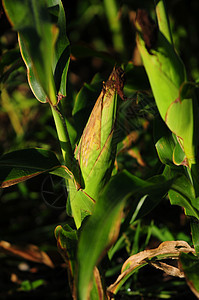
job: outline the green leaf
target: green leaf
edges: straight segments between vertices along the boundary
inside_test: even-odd
[[[199,210],[196,208],[198,207],[196,203],[198,202],[198,200],[195,196],[195,191],[193,186],[189,178],[188,178],[179,170],[173,169],[169,167],[168,167],[164,170],[164,174],[169,180],[169,178],[173,178],[173,176],[177,176],[176,180],[174,181],[168,194],[170,201],[172,205],[177,205],[182,206],[185,210],[186,215],[197,218],[198,220],[199,216]]]
[[[158,118],[157,117],[154,121],[154,133],[155,145],[158,155],[160,159],[163,164],[171,165],[172,167],[173,163],[173,153],[176,143],[171,131],[168,128],[165,124],[162,119]]]
[[[188,285],[197,298],[199,298],[199,258],[191,253],[181,253],[180,258],[180,262],[185,275],[186,280]]]
[[[8,153],[3,155],[0,159],[0,181],[1,187],[7,187],[21,182],[45,172],[51,171],[61,166],[56,156],[52,151],[36,148],[31,148],[29,149],[19,150]]]
[[[45,285],[45,281],[43,279],[39,279],[31,282],[29,280],[25,280],[21,282],[21,286],[20,286],[19,290],[27,292],[31,291],[41,286],[41,285]]]
[[[121,217],[121,213],[123,209],[126,199],[120,196],[124,194],[125,182],[122,186],[120,179],[124,176],[120,175],[113,180],[111,180],[96,205],[94,214],[90,217],[81,234],[79,243],[78,252],[78,274],[77,285],[78,299],[82,300],[88,299],[89,294],[89,285],[92,278],[93,270],[96,263],[99,258],[102,254],[104,250],[111,246],[112,242],[117,236],[120,225]],[[117,180],[118,186],[118,192],[117,197],[114,197],[114,188]],[[111,192],[112,189],[113,195]]]
[[[173,160],[174,164],[178,166],[181,165],[185,165],[186,167],[187,163],[187,160],[184,152],[182,148],[182,147],[179,142],[177,142],[174,149],[173,156]]]
[[[85,217],[92,214],[94,209],[95,201],[95,200],[90,197],[85,192],[83,189],[78,189],[74,182],[75,181],[69,180],[68,183],[68,189],[69,193],[67,201],[67,213],[73,217],[75,221],[77,229],[81,226],[81,222],[83,221]]]
[[[143,183],[143,189],[140,189],[140,191],[137,191],[137,196],[134,200],[130,207],[129,214],[130,217],[132,215],[130,222],[131,223],[132,223],[141,218],[142,218],[153,210],[160,203],[171,187],[172,183],[175,181],[174,177],[167,180],[166,179],[163,175],[157,175],[152,177],[144,182]],[[128,226],[128,221],[123,224],[127,223]],[[144,195],[144,197],[141,196]]]
[[[92,289],[90,295],[90,299],[88,300],[107,300],[107,297],[105,296],[106,292],[104,291],[103,286],[102,280],[103,278],[100,273],[98,269],[95,266],[93,274],[93,282]]]
[[[147,194],[151,195],[156,194],[161,194],[162,190],[160,187],[160,183],[156,180],[150,182],[142,180],[132,175],[129,172],[125,171],[113,177],[112,177],[97,201],[93,215],[89,217],[88,221],[82,231],[80,238],[78,250],[78,272],[77,287],[78,295],[80,300],[87,299],[89,292],[89,285],[92,279],[92,274],[94,267],[105,254],[117,238],[119,232],[124,205],[129,197],[133,195],[137,195],[139,193],[143,195]],[[171,186],[171,181],[167,184]],[[167,189],[169,189],[168,185]]]
[[[198,235],[199,231],[199,220],[193,217],[191,218],[190,219],[191,231],[192,235],[192,239],[194,246],[197,256],[199,256],[199,233]]]
[[[56,18],[56,24],[59,29],[58,36],[55,45],[55,50],[53,64],[52,66],[56,88],[57,94],[63,95],[65,96],[67,95],[66,88],[67,74],[70,60],[70,45],[66,32],[66,21],[64,8],[62,3],[61,0],[48,0],[48,9],[51,15],[55,16]]]
[[[76,264],[76,256],[78,241],[78,235],[76,230],[74,230],[68,225],[63,226],[63,227],[59,225],[59,226],[56,227],[55,232],[55,236],[57,240],[57,243],[58,249],[63,258],[66,263],[68,272],[69,280],[70,287],[72,292],[74,292],[74,280]],[[96,299],[102,299],[102,295],[104,295],[100,274],[97,268],[95,268],[93,273],[94,279],[94,283],[93,287],[91,291],[91,299],[95,300]],[[105,299],[104,296],[103,299]]]
[[[58,249],[63,258],[67,265],[69,277],[69,280],[70,284],[73,284],[74,272],[75,270],[76,258],[77,244],[78,240],[77,231],[72,229],[69,225],[65,225],[63,228],[60,224],[55,229],[55,236],[57,240],[57,243]]]
[[[171,31],[168,14],[167,13],[165,2],[164,0],[156,0],[155,2],[156,8],[156,12],[158,23],[159,29],[161,32],[172,45],[173,43],[173,41]]]
[[[68,180],[74,179],[74,177],[71,171],[64,165],[61,165],[55,169],[54,170],[49,172],[50,173],[57,176],[64,178]]]
[[[56,104],[56,96],[55,85],[53,77],[52,67],[54,52],[54,46],[58,31],[56,26],[51,23],[45,1],[39,0],[27,0],[23,1],[19,0],[3,0],[4,7],[7,14],[14,27],[19,33],[19,40],[21,51],[21,53],[28,70],[28,80],[34,94],[40,101],[45,102],[49,99],[54,104]]]
[[[180,89],[180,92],[178,98],[174,99],[170,105],[168,109],[166,114],[165,121],[167,125],[173,133],[175,133],[184,151],[190,165],[195,164],[196,162],[196,157],[198,141],[197,127],[196,118],[198,118],[198,109],[196,101],[194,97],[194,87],[188,83],[183,83]],[[178,155],[179,157],[179,150]]]

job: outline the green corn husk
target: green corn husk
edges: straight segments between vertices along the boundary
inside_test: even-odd
[[[196,100],[194,94],[194,87],[186,82],[186,72],[183,64],[176,52],[171,41],[156,26],[150,19],[145,11],[138,11],[137,26],[138,31],[137,36],[137,45],[141,55],[151,86],[155,100],[161,116],[169,128],[177,137],[179,143],[185,153],[187,166],[191,167],[192,165],[196,164],[198,137],[196,133],[197,124],[194,114],[198,110]],[[159,27],[160,29],[161,16],[158,16]]]
[[[95,202],[96,202],[101,191],[110,178],[114,164],[117,144],[115,138],[115,128],[118,97],[117,92],[121,94],[123,87],[123,72],[121,68],[115,68],[104,86],[96,102],[82,135],[78,146],[75,152],[75,156],[79,164],[81,172],[81,176],[84,182],[81,184],[81,188],[77,191],[72,181],[70,182],[68,187],[69,193],[69,201],[68,210],[71,210],[71,213],[75,220],[76,226],[80,227],[82,221],[86,215],[92,214]]]
[[[137,45],[143,61],[144,66],[146,70],[157,105],[161,116],[164,121],[169,106],[172,102],[178,98],[179,94],[179,89],[181,85],[186,79],[186,74],[184,66],[181,60],[175,51],[172,45],[163,34],[163,33],[159,31],[156,25],[152,23],[146,12],[142,10],[139,10],[138,13],[137,23],[136,23],[138,31],[137,32]],[[144,22],[149,24],[142,25]]]
[[[181,164],[187,167],[187,171],[190,176],[190,180],[193,185],[196,199],[195,198],[193,206],[197,207],[198,203],[199,189],[199,173],[198,150],[199,138],[198,134],[199,122],[198,117],[199,113],[198,102],[195,84],[186,82],[186,75],[184,66],[174,49],[164,2],[163,0],[158,0],[156,7],[159,31],[150,20],[146,12],[142,11],[138,12],[137,25],[138,30],[137,39],[137,43],[151,86],[160,115],[169,128],[176,136],[177,143],[173,152],[173,163],[179,165]],[[199,223],[197,219],[193,218],[191,222],[192,240],[198,256],[199,254]]]

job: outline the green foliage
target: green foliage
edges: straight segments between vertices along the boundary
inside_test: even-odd
[[[55,233],[58,248],[67,266],[69,283],[73,299],[78,300],[112,299],[112,293],[121,292],[122,296],[128,295],[128,286],[132,285],[136,293],[138,275],[137,271],[148,263],[171,275],[185,278],[193,293],[198,294],[198,262],[199,244],[198,229],[199,225],[198,118],[198,95],[197,84],[187,82],[187,76],[184,65],[175,49],[164,1],[156,1],[157,27],[144,10],[138,10],[136,21],[136,43],[144,66],[135,66],[128,56],[125,28],[130,29],[122,18],[131,13],[126,0],[119,13],[119,2],[115,0],[101,2],[97,0],[92,3],[85,1],[78,4],[79,21],[66,25],[65,11],[61,0],[36,1],[36,0],[17,1],[3,0],[4,9],[13,27],[19,34],[19,49],[27,70],[29,85],[35,97],[41,102],[50,105],[49,115],[45,112],[45,120],[38,120],[39,133],[44,141],[45,147],[17,147],[23,139],[25,146],[26,131],[21,120],[24,108],[28,107],[26,96],[15,95],[12,90],[19,85],[13,82],[16,70],[22,71],[21,62],[17,48],[3,52],[0,66],[1,76],[1,85],[2,111],[8,110],[9,119],[15,132],[20,138],[16,145],[0,158],[0,183],[3,188],[20,183],[19,189],[24,198],[28,197],[28,192],[23,182],[30,178],[47,173],[61,177],[67,190],[66,209],[68,216],[68,223],[56,226]],[[190,243],[191,235],[180,232],[173,232],[162,219],[160,229],[151,218],[154,214],[158,219],[158,208],[164,216],[164,204],[168,198],[173,206],[183,207],[186,216],[190,218],[194,249],[183,241],[171,241],[182,237]],[[95,70],[89,74],[89,83],[80,84],[77,89],[74,73],[69,70],[69,63],[76,68],[83,68],[84,59],[91,61],[97,70],[97,63],[101,66],[97,75]],[[86,26],[94,30],[93,48],[87,45],[72,45],[71,50],[67,34],[71,29],[71,36],[78,40]],[[29,291],[43,285],[45,281],[26,281],[21,282],[20,290]],[[103,31],[103,27],[94,26],[100,19],[107,30],[111,43],[106,45],[106,37],[97,39],[96,27]],[[51,122],[45,127],[51,112],[54,120],[62,155],[57,154],[56,137],[54,128]],[[180,259],[181,269],[161,262],[162,258]],[[164,242],[158,248],[144,251],[154,240]],[[117,277],[116,282],[108,287],[105,283],[107,278]],[[123,265],[121,273],[118,277],[119,269],[127,256],[131,256]],[[81,24],[77,33],[73,29],[77,23]],[[52,141],[48,141],[45,131],[49,131]],[[135,64],[139,62],[134,51]],[[90,39],[86,30],[85,39]],[[21,104],[12,104],[12,99]],[[82,82],[85,75],[81,72]],[[113,48],[109,53],[109,46]]]
[[[53,152],[41,149],[23,149],[25,150],[20,150],[8,153],[2,156],[0,160],[1,168],[1,187],[9,186],[28,179],[32,177],[51,170],[59,166],[60,164]]]
[[[180,260],[182,267],[183,271],[185,272],[185,276],[188,284],[193,292],[196,296],[198,299],[199,293],[199,275],[198,271],[199,263],[198,257],[190,253],[182,253],[180,256]]]
[[[157,193],[157,187],[162,183],[163,179],[162,177],[154,183],[141,180],[127,172],[123,172],[113,177],[105,188],[96,205],[94,212],[83,229],[79,243],[78,252],[78,265],[79,273],[78,271],[77,291],[79,291],[79,299],[87,299],[88,295],[88,290],[92,276],[93,269],[99,259],[102,258],[117,238],[120,228],[122,213],[125,203],[133,194],[148,194],[151,196],[158,193],[160,198],[162,192],[164,194],[171,182],[165,183],[168,185],[166,189],[163,183],[161,190],[160,186]],[[145,213],[149,212],[148,211],[147,207],[145,207]],[[88,244],[90,245],[88,250]]]
[[[22,55],[29,71],[29,79],[33,91],[40,101],[46,102],[46,99],[49,99],[55,103],[55,87],[53,82],[51,65],[53,60],[53,46],[54,42],[53,31],[55,32],[55,29],[50,21],[43,1],[18,1],[14,3],[14,1],[4,1],[4,6],[15,29],[19,32],[20,36],[19,36]],[[35,50],[35,44],[37,45]]]
[[[41,286],[41,285],[45,284],[44,280],[40,279],[38,280],[37,280],[33,282],[31,282],[28,280],[23,281],[21,284],[20,290],[25,291],[27,292],[35,289]]]

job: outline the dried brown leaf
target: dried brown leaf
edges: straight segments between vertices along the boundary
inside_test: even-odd
[[[189,253],[190,252],[195,253],[195,250],[189,246],[189,244],[184,241],[168,241],[160,244],[158,248],[143,251],[132,256],[127,259],[123,265],[121,272],[117,279],[113,284],[108,287],[107,292],[109,296],[109,299],[111,299],[112,295],[117,291],[119,286],[121,286],[123,282],[127,279],[136,268],[149,264],[157,268],[162,270],[168,274],[173,276],[184,277],[183,271],[179,268],[171,265],[164,262],[160,262],[160,260],[171,259],[178,259],[181,252]]]
[[[0,241],[0,252],[4,253],[18,256],[31,261],[44,264],[52,268],[54,267],[54,265],[50,258],[45,252],[40,250],[36,245],[28,245],[24,246],[24,247],[11,244],[9,242],[5,241]]]

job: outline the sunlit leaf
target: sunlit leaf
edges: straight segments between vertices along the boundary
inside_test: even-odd
[[[28,70],[28,78],[30,86],[36,98],[42,102],[50,101],[55,105],[57,101],[56,98],[56,94],[66,95],[66,78],[69,61],[69,42],[66,35],[65,16],[64,10],[61,1],[57,0],[42,1],[28,0],[21,2],[20,0],[14,1],[10,1],[4,0],[4,6],[8,16],[15,29],[19,34],[19,41],[21,53]],[[54,15],[57,23],[55,26],[55,20],[53,20],[52,15]],[[51,12],[51,18],[49,13],[49,12]]]
[[[184,66],[182,62],[176,53],[174,48],[160,31],[155,27],[156,25],[152,21],[144,10],[138,10],[137,21],[138,32],[137,37],[137,45],[141,55],[150,83],[158,108],[163,120],[165,120],[166,113],[170,104],[177,99],[180,85],[184,82],[186,76]],[[148,35],[146,33],[148,27]]]
[[[57,94],[63,95],[65,96],[67,95],[66,88],[67,74],[70,60],[70,45],[66,32],[66,21],[64,8],[61,0],[48,0],[47,3],[50,14],[55,17],[55,22],[59,30],[55,45],[54,57],[52,65],[54,77],[56,88]]]
[[[78,240],[77,233],[77,231],[72,229],[69,225],[61,226],[60,225],[55,228],[55,236],[57,240],[57,246],[59,251],[63,258],[66,263],[69,277],[69,282],[71,289],[72,290],[73,290],[75,266],[76,262],[77,241]]]
[[[182,147],[179,142],[177,142],[174,149],[173,154],[173,161],[175,165],[184,165],[186,166],[188,164],[185,153],[184,152],[182,148]]]
[[[162,119],[158,118],[156,118],[154,122],[154,134],[155,144],[158,155],[160,159],[163,164],[173,165],[173,153],[176,143],[172,134],[172,133],[165,124]]]
[[[12,1],[5,0],[3,3],[7,14],[14,27],[19,33],[19,39],[22,56],[27,66],[29,83],[35,96],[41,101],[44,102],[48,99],[54,103],[56,100],[56,96],[55,87],[52,70],[53,50],[53,46],[57,33],[57,29],[51,22],[47,10],[46,2],[40,0]]]
[[[67,213],[73,217],[75,221],[77,228],[79,228],[80,227],[82,222],[86,216],[91,215],[94,209],[95,202],[96,201],[87,194],[85,192],[83,189],[78,189],[74,182],[75,181],[69,180],[68,183],[68,189],[69,193],[67,201]]]
[[[195,133],[197,124],[195,118],[197,118],[198,113],[198,109],[196,101],[194,97],[194,88],[192,85],[192,96],[189,90],[190,84],[184,83],[180,89],[179,96],[175,99],[173,101],[168,108],[166,116],[165,121],[167,125],[173,133],[175,133],[178,138],[184,151],[187,159],[190,165],[196,163],[196,158],[198,139],[198,135]],[[174,155],[180,157],[179,152],[178,150],[178,155]],[[180,150],[179,146],[178,149]],[[182,157],[183,160],[183,155]]]

